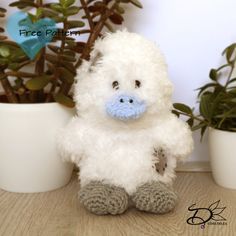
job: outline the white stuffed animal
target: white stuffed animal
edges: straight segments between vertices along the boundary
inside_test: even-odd
[[[163,56],[155,44],[136,34],[125,31],[119,31],[113,34],[108,34],[102,39],[97,40],[89,61],[84,61],[78,72],[77,81],[74,90],[74,97],[78,114],[59,135],[59,149],[64,159],[74,162],[80,169],[79,173],[81,184],[79,197],[81,202],[87,209],[96,214],[122,214],[131,204],[140,210],[155,213],[164,213],[173,209],[178,197],[172,189],[171,185],[175,176],[175,169],[177,160],[185,160],[192,150],[193,144],[191,132],[186,123],[177,118],[172,112],[172,102],[171,98],[173,87],[168,78],[166,64]]]

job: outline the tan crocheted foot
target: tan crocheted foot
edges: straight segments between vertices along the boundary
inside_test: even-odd
[[[80,201],[84,206],[87,209],[91,212],[95,214],[100,215],[110,214],[114,215],[123,213],[128,207],[128,195],[123,188],[113,186],[101,183],[102,182],[97,181],[93,181],[82,188],[81,189],[79,193],[79,197]]]
[[[160,214],[166,213],[170,211],[175,207],[177,200],[177,195],[165,185],[163,183],[157,182],[153,182],[151,183],[147,183],[139,187],[136,192],[132,197],[132,201],[134,202],[136,208],[142,211],[143,211]]]

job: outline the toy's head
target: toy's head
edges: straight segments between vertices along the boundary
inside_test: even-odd
[[[139,120],[161,116],[171,111],[172,107],[171,94],[172,96],[172,85],[167,76],[167,67],[163,56],[155,44],[145,39],[139,35],[125,31],[119,31],[113,34],[108,34],[105,38],[97,40],[91,55],[90,61],[84,61],[78,72],[77,78],[77,82],[75,86],[75,98],[77,109],[79,114],[87,119],[93,119],[99,121],[108,121],[114,120],[120,122],[130,123]]]

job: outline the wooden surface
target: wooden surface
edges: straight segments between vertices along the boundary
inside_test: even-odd
[[[75,175],[70,184],[63,188],[52,192],[36,194],[22,194],[10,193],[0,190],[0,236],[9,236],[13,235],[32,236],[40,235],[49,236],[72,236],[76,235],[81,236],[114,236],[118,235],[125,236],[137,236],[141,235],[166,236],[178,235],[195,236],[201,235],[214,236],[232,236],[236,235],[236,191],[225,189],[214,184],[210,173],[178,173],[178,177],[175,183],[175,187],[180,197],[179,203],[174,211],[165,215],[156,215],[140,212],[134,209],[130,209],[124,214],[120,216],[96,216],[89,213],[77,203],[77,195],[78,185]],[[195,202],[200,207],[207,207],[212,203],[220,199],[221,207],[227,206],[225,210],[221,215],[227,219],[227,225],[206,225],[204,230],[199,226],[188,225],[185,220],[193,214],[186,209]]]
[[[176,170],[180,172],[211,172],[211,169],[210,162],[206,161],[190,161],[192,162],[188,161],[190,162],[178,163]]]

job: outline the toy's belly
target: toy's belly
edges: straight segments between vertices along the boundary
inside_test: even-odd
[[[144,145],[140,144],[139,146],[134,145],[134,147],[131,143],[128,145],[123,145],[119,148],[115,148],[110,146],[104,147],[103,149],[95,148],[89,151],[88,156],[81,161],[80,168],[80,177],[82,185],[87,183],[92,180],[97,180],[124,187],[127,191],[131,192],[138,185],[144,182],[144,183],[154,178],[155,174],[152,167],[152,149],[150,145]]]

